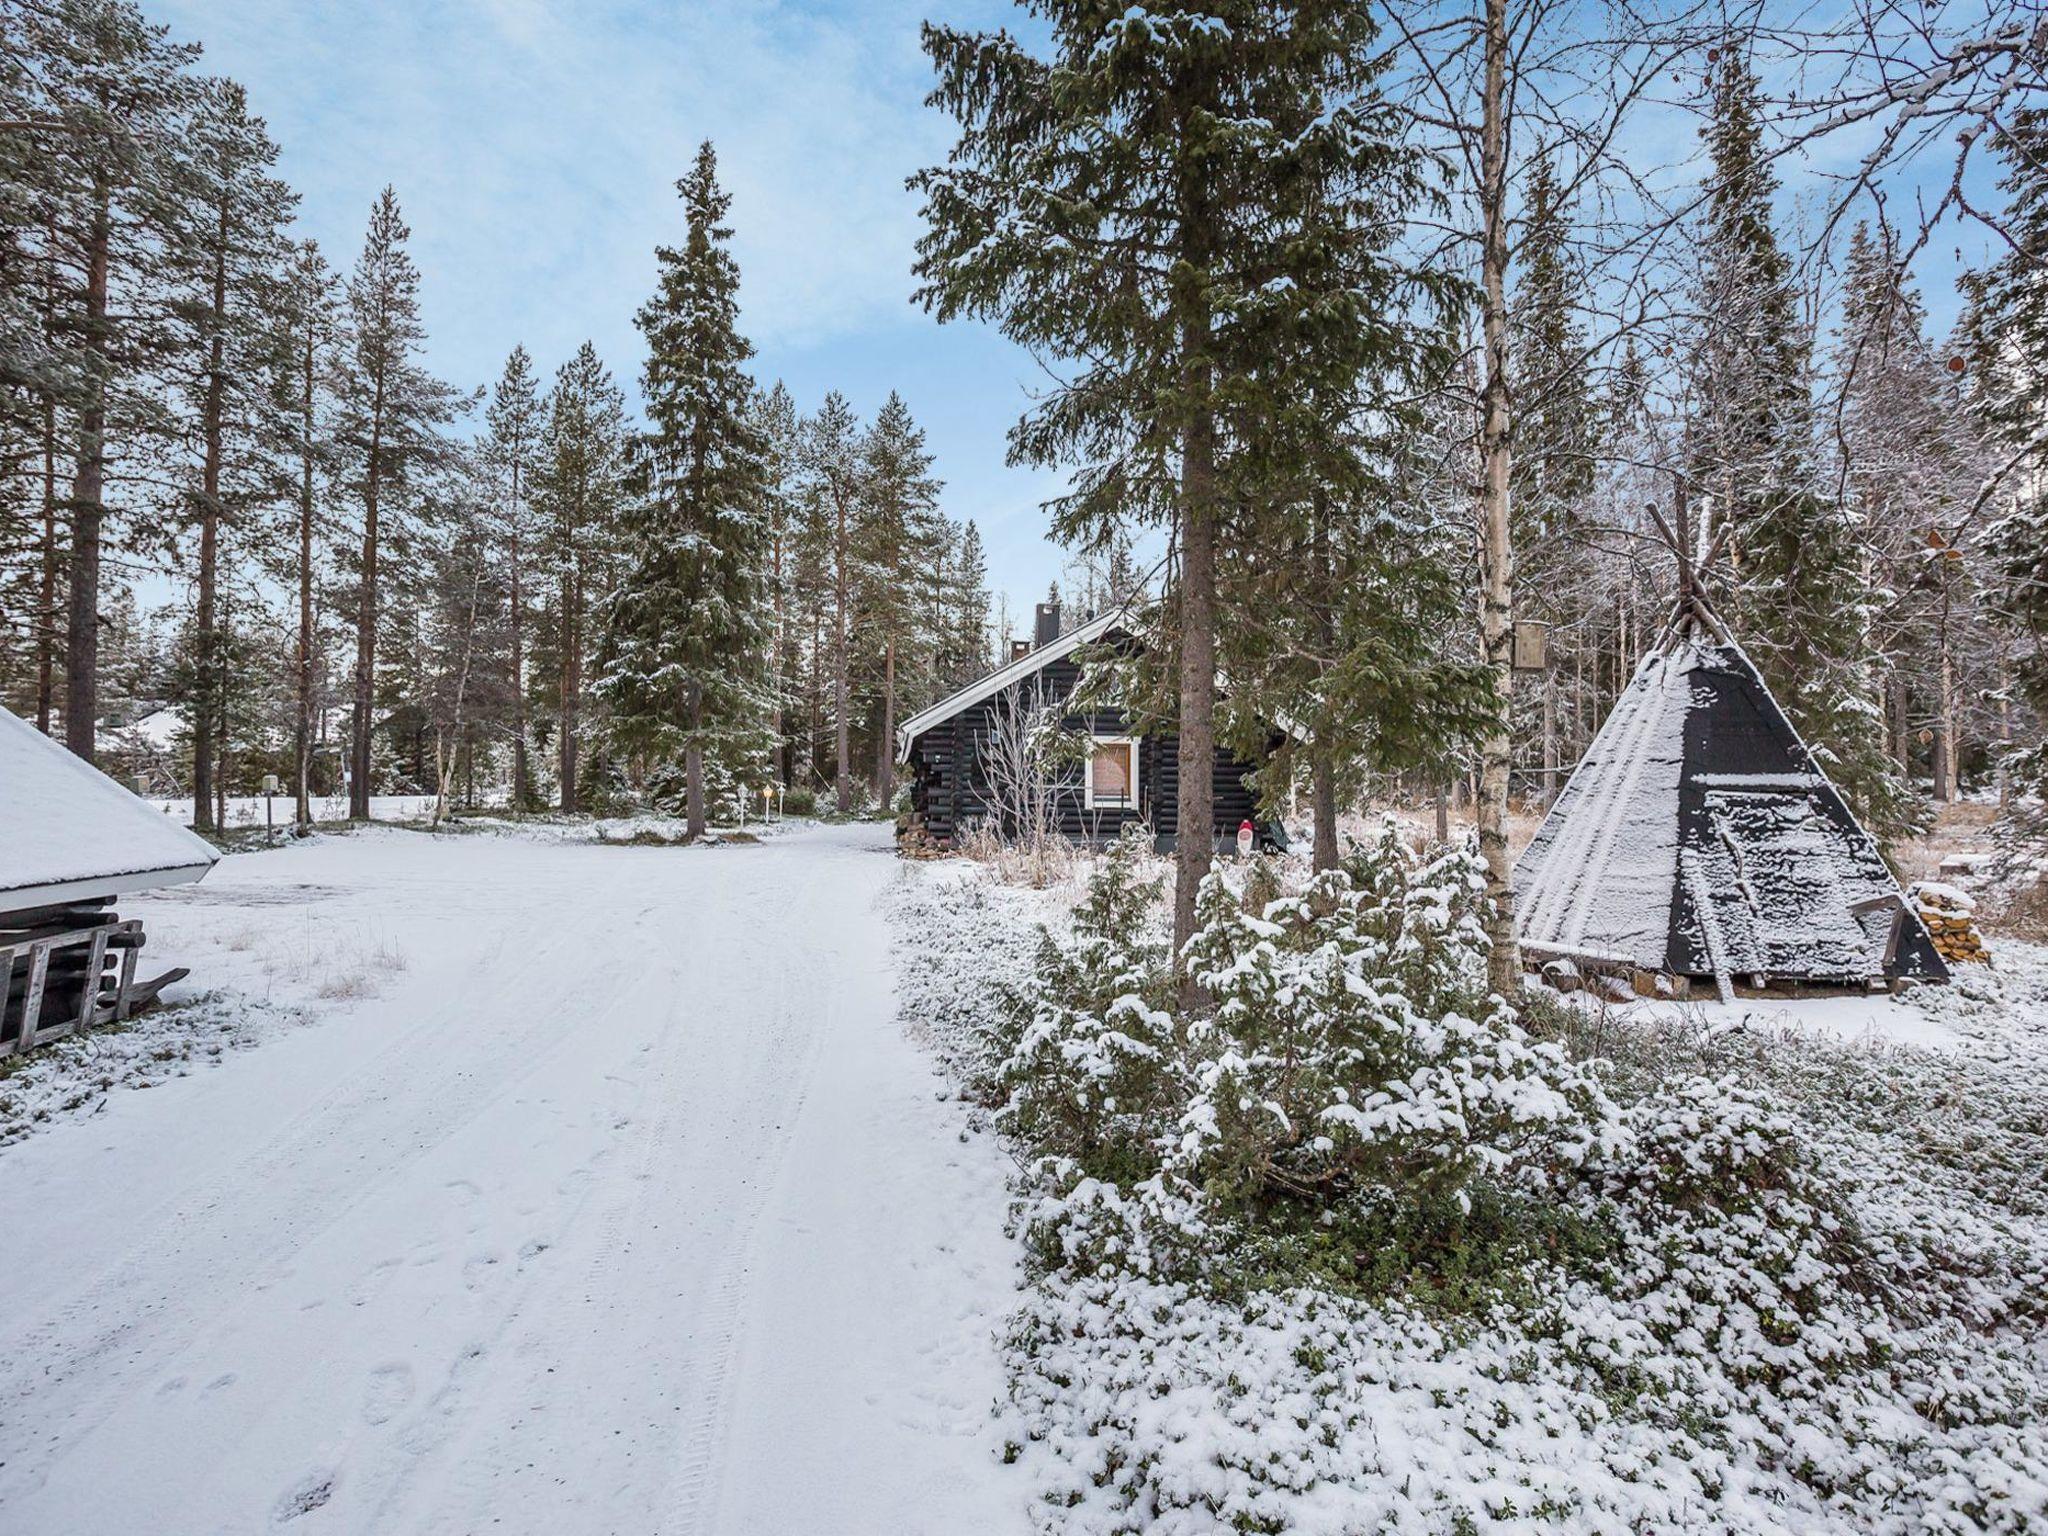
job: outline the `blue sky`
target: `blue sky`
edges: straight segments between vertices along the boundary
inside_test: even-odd
[[[837,387],[867,416],[896,388],[928,432],[951,514],[981,524],[994,582],[1021,615],[1061,571],[1064,554],[1047,540],[1040,503],[1061,477],[1005,467],[1005,435],[1039,373],[1034,362],[985,326],[936,324],[909,302],[918,202],[902,185],[912,171],[945,158],[953,125],[921,104],[932,79],[917,38],[923,19],[1017,27],[1021,12],[1004,0],[144,0],[149,13],[206,47],[206,67],[242,81],[282,147],[282,172],[303,195],[301,223],[344,271],[354,259],[373,197],[392,182],[413,230],[434,368],[465,387],[490,382],[518,342],[549,372],[588,337],[632,396],[642,353],[631,315],[653,286],[655,243],[677,237],[681,212],[672,187],[704,137],[718,144],[743,277],[743,325],[758,348],[757,376],[786,380],[805,410]],[[1937,332],[1954,317],[1953,272],[1983,248],[1975,230],[1937,239],[1918,265]],[[1631,145],[1654,163],[1684,162],[1698,150],[1692,117],[1664,107],[1632,129]],[[1788,165],[1781,209],[1788,233],[1813,216],[1816,179]],[[1850,163],[1867,138],[1831,141],[1818,165]],[[1900,177],[1902,192],[1940,167]]]
[[[494,380],[511,345],[522,342],[549,373],[588,337],[633,396],[643,352],[631,316],[653,287],[655,243],[678,238],[681,208],[672,188],[704,137],[716,141],[733,210],[745,329],[758,348],[757,377],[785,379],[805,410],[836,387],[867,417],[896,388],[927,431],[952,515],[978,521],[989,546],[992,579],[1022,612],[1061,571],[1063,552],[1046,540],[1040,502],[1058,478],[1004,467],[1006,430],[1023,408],[1036,365],[992,330],[962,323],[940,327],[909,301],[918,204],[903,178],[947,153],[950,124],[921,105],[931,77],[917,34],[925,17],[997,23],[1015,15],[1001,0],[852,0],[786,5],[740,0],[146,0],[150,14],[206,48],[204,67],[242,81],[282,147],[281,173],[302,193],[301,226],[343,271],[355,258],[373,198],[390,181],[414,232],[432,367],[465,387]]]

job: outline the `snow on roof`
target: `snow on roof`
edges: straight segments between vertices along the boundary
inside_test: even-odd
[[[1680,849],[1679,786],[1683,768],[1685,723],[1692,704],[1691,674],[1703,659],[1697,648],[1689,644],[1647,656],[1550,811],[1516,870],[1516,903],[1522,939],[1535,946],[1629,961],[1648,969],[1662,968],[1668,944]]]
[[[219,856],[211,846],[12,713],[0,707],[0,910],[14,910],[201,879]]]
[[[1107,634],[1128,611],[1118,606],[1012,661],[907,720],[897,731],[897,761],[907,761],[912,745],[921,734],[964,710],[991,697],[1082,646]]]

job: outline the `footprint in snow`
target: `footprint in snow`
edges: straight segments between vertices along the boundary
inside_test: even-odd
[[[329,1470],[317,1470],[308,1474],[281,1495],[273,1509],[273,1524],[284,1525],[325,1505],[332,1497],[337,1474]]]
[[[414,1374],[410,1366],[402,1362],[394,1362],[380,1366],[371,1373],[366,1390],[363,1417],[369,1425],[382,1425],[396,1415],[412,1398],[415,1388]]]

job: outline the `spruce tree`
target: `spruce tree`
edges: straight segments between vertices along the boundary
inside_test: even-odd
[[[1511,488],[1518,616],[1546,621],[1555,640],[1541,685],[1538,727],[1546,800],[1557,793],[1561,766],[1557,677],[1588,630],[1604,594],[1593,579],[1598,570],[1589,544],[1590,500],[1601,443],[1583,320],[1590,303],[1583,275],[1572,260],[1570,219],[1551,158],[1540,154],[1530,168],[1523,233],[1517,249],[1520,275],[1514,292],[1511,352],[1515,414]]]
[[[1763,151],[1759,85],[1741,48],[1726,45],[1712,85],[1705,136],[1714,169],[1701,239],[1703,270],[1696,303],[1701,329],[1694,351],[1690,479],[1705,501],[1709,530],[1728,526],[1735,628],[1767,683],[1823,768],[1881,843],[1920,827],[1925,813],[1885,749],[1870,654],[1872,599],[1854,515],[1826,486],[1818,469],[1807,377],[1810,342],[1800,322],[1790,263],[1778,245],[1769,205],[1777,182]]]
[[[658,247],[658,291],[635,318],[650,348],[642,383],[650,429],[638,445],[634,491],[623,521],[630,568],[607,607],[597,689],[610,708],[609,730],[631,751],[684,763],[688,834],[701,837],[707,829],[706,761],[735,770],[765,748],[772,695],[766,654],[771,632],[764,575],[769,540],[763,504],[763,443],[749,415],[754,387],[745,367],[754,349],[737,331],[739,273],[728,247],[730,196],[717,185],[715,151],[705,142],[690,173],[677,182],[688,231],[682,248]]]
[[[2001,508],[1984,541],[1995,563],[1998,602],[2013,641],[2010,691],[2022,717],[2001,769],[2006,781],[2004,829],[2015,851],[2031,859],[2048,853],[2048,428],[2048,236],[2048,110],[2022,110],[1998,140],[2010,212],[2006,223],[2013,247],[1969,281],[1972,399],[1986,430],[1997,440],[2003,474],[1995,488]]]
[[[1293,478],[1316,427],[1302,403],[1342,395],[1388,339],[1387,320],[1406,311],[1410,295],[1386,252],[1390,233],[1426,187],[1427,166],[1374,88],[1381,57],[1371,11],[1343,0],[1217,0],[1118,9],[1080,0],[1041,0],[1029,7],[1048,46],[1036,54],[1012,35],[926,26],[924,40],[940,76],[931,100],[963,129],[948,164],[917,176],[929,228],[920,245],[921,299],[942,318],[992,318],[1011,339],[1048,357],[1061,381],[1012,433],[1013,459],[1076,468],[1072,492],[1054,505],[1060,536],[1095,549],[1133,521],[1169,524],[1178,557],[1162,636],[1177,673],[1170,712],[1179,743],[1176,942],[1194,932],[1196,890],[1213,857],[1213,768],[1219,632],[1219,565],[1268,537],[1272,483]]]
[[[365,245],[348,286],[348,321],[341,435],[355,451],[352,479],[362,505],[361,541],[353,569],[356,645],[351,724],[350,817],[368,819],[373,776],[372,745],[376,717],[377,647],[380,624],[380,562],[386,537],[403,530],[412,478],[446,452],[444,430],[466,403],[454,390],[429,374],[417,360],[425,339],[419,308],[419,274],[406,247],[411,235],[389,185],[372,208]]]
[[[830,616],[830,647],[825,663],[830,678],[830,711],[833,736],[833,784],[836,808],[844,815],[854,807],[851,756],[852,678],[851,630],[856,597],[862,584],[860,529],[865,513],[865,489],[858,420],[843,395],[833,390],[803,427],[803,452],[807,520],[822,559],[824,609]]]
[[[526,564],[534,536],[531,520],[532,481],[543,427],[542,408],[531,359],[524,346],[514,346],[487,406],[484,462],[495,481],[496,536],[504,551],[508,686],[513,754],[511,801],[514,811],[531,810],[534,798],[530,767],[525,678]]]
[[[582,809],[579,764],[582,743],[586,661],[590,650],[588,611],[592,596],[603,592],[613,567],[625,489],[627,437],[623,396],[589,341],[558,372],[546,404],[547,418],[534,485],[535,506],[541,525],[542,559],[554,577],[555,606],[552,618],[556,710],[558,805],[567,814]]]
[[[1871,639],[1885,668],[1899,767],[1910,764],[1912,707],[1920,703],[1933,723],[1932,777],[1937,801],[1951,800],[1959,793],[1965,710],[1983,619],[1966,524],[1987,465],[1956,379],[1940,363],[1925,330],[1925,310],[1886,232],[1875,237],[1860,223],[1852,233],[1844,269],[1842,317],[1831,362],[1840,396],[1828,438],[1839,458],[1840,476],[1886,599]]]
[[[778,782],[786,789],[792,782],[794,754],[786,719],[795,679],[799,636],[792,620],[792,599],[796,584],[796,548],[799,530],[800,423],[795,403],[786,386],[779,379],[770,391],[755,397],[752,420],[763,451],[762,506],[768,541],[767,579],[772,615],[770,686],[772,690],[770,727]]]
[[[922,583],[921,573],[936,569],[942,555],[942,523],[936,520],[940,483],[930,474],[933,458],[901,397],[892,390],[863,441],[865,494],[861,534],[861,565],[866,579],[862,605],[863,619],[882,654],[881,701],[875,752],[875,786],[878,799],[886,808],[893,795],[894,740],[900,664],[913,645],[922,611],[912,601]]]
[[[969,520],[965,525],[951,578],[947,620],[947,633],[938,691],[943,696],[973,681],[989,669],[991,636],[990,594],[984,544],[975,521]]]

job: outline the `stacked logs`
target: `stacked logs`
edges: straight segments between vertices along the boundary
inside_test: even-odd
[[[1973,919],[1974,904],[1969,897],[1951,887],[1930,883],[1914,885],[1911,893],[1915,908],[1942,959],[1949,964],[1989,962],[1989,953]]]

